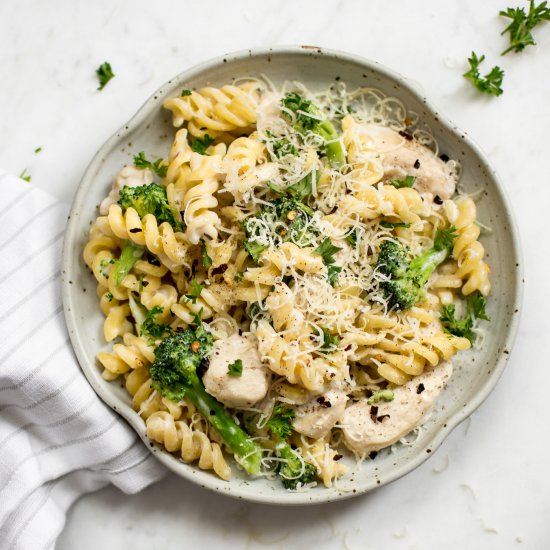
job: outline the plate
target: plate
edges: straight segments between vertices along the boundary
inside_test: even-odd
[[[99,396],[134,428],[147,446],[164,465],[178,475],[211,490],[247,500],[278,504],[307,504],[339,500],[364,493],[395,480],[422,464],[454,428],[480,405],[495,386],[507,362],[517,329],[522,295],[522,271],[519,240],[510,205],[499,179],[486,157],[467,135],[450,122],[401,76],[375,62],[345,53],[307,46],[292,46],[237,52],[206,62],[171,79],[154,93],[132,119],[102,146],[85,172],[74,199],[65,238],[62,277],[64,310],[72,344],[84,374]],[[148,440],[144,422],[132,408],[130,398],[121,384],[104,381],[95,360],[96,353],[109,347],[103,342],[102,329],[103,317],[98,307],[95,281],[81,258],[90,225],[97,214],[97,206],[109,190],[113,179],[123,165],[132,163],[132,156],[143,149],[150,158],[164,157],[167,153],[174,133],[169,112],[161,107],[165,98],[179,95],[183,88],[200,88],[207,85],[222,86],[237,78],[264,74],[277,85],[286,80],[299,80],[313,90],[325,88],[335,81],[345,82],[350,90],[360,86],[374,87],[400,99],[407,107],[420,115],[420,124],[427,124],[438,141],[442,152],[461,161],[463,168],[461,183],[466,192],[479,191],[478,218],[493,230],[482,239],[491,269],[492,292],[488,311],[492,319],[481,349],[462,353],[454,360],[455,372],[412,446],[398,445],[380,452],[375,460],[366,461],[331,488],[320,486],[305,492],[287,492],[279,483],[263,478],[252,480],[233,466],[233,478],[228,483],[193,465],[187,465]],[[476,452],[472,448],[462,452]]]

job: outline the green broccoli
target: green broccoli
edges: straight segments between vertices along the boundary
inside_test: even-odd
[[[128,274],[137,260],[141,258],[145,251],[145,249],[136,245],[131,241],[126,241],[121,251],[120,257],[114,264],[112,270],[115,285],[119,286]]]
[[[390,241],[386,241],[381,245],[377,263],[377,270],[389,278],[379,283],[382,289],[390,307],[394,307],[399,310],[407,309],[413,306],[423,298],[425,292],[424,287],[430,276],[439,264],[446,260],[451,253],[453,242],[456,237],[455,228],[452,226],[447,229],[439,230],[436,234],[434,241],[434,246],[423,254],[414,258],[409,262],[407,258],[408,250],[397,243]]]
[[[294,114],[294,127],[303,137],[309,133],[317,134],[327,142],[324,147],[324,151],[332,167],[338,169],[346,164],[345,152],[338,134],[331,122],[322,118],[322,113],[318,107],[314,105],[312,101],[308,100],[293,92],[286,95],[281,102],[283,106]]]
[[[208,422],[215,428],[226,444],[234,453],[239,462],[247,472],[257,475],[260,471],[263,448],[235,423],[232,417],[220,403],[207,392],[197,372],[199,365],[211,354],[213,339],[200,323],[195,329],[189,328],[164,338],[155,351],[155,359],[149,370],[152,380],[152,387],[170,400],[177,402],[184,398],[188,399],[193,403]]]
[[[182,231],[182,224],[177,220],[178,215],[173,208],[169,205],[165,188],[155,183],[151,183],[142,186],[134,187],[125,186],[120,190],[119,197],[119,203],[123,209],[133,207],[141,218],[148,214],[153,214],[157,220],[157,223],[167,222],[177,231]]]
[[[302,486],[313,481],[317,471],[314,465],[302,459],[298,453],[288,444],[287,440],[293,430],[292,425],[292,421],[295,417],[295,410],[281,403],[276,403],[270,418],[266,424],[268,429],[278,441],[275,446],[275,450],[278,457],[282,459],[279,463],[276,470],[280,477],[284,487],[288,489],[297,489],[299,485]]]

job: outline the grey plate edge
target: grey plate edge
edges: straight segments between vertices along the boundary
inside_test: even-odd
[[[523,258],[517,223],[511,207],[509,198],[500,178],[477,143],[465,132],[461,130],[400,74],[376,62],[354,54],[315,46],[282,45],[273,47],[248,49],[229,53],[200,63],[172,78],[156,90],[129,121],[110,137],[97,152],[83,174],[72,203],[63,245],[62,270],[62,298],[65,319],[72,345],[82,370],[91,386],[105,403],[123,417],[134,429],[152,454],[170,470],[189,481],[220,494],[259,503],[282,505],[308,505],[339,501],[360,495],[399,479],[419,466],[433,454],[451,431],[474,412],[487,398],[500,378],[508,361],[517,336],[523,299]],[[458,412],[449,418],[445,427],[440,429],[421,452],[404,466],[378,482],[374,479],[357,491],[306,493],[277,492],[272,495],[254,495],[243,493],[211,474],[199,475],[196,466],[183,463],[156,445],[152,447],[145,433],[143,420],[127,405],[110,392],[106,392],[94,380],[92,370],[98,367],[94,364],[89,366],[83,351],[71,297],[68,273],[73,260],[69,245],[77,236],[77,219],[81,216],[78,207],[92,176],[112,146],[144,121],[166,87],[177,81],[183,83],[205,70],[236,59],[283,54],[303,55],[305,51],[310,56],[331,57],[361,64],[397,82],[420,101],[434,114],[438,116],[440,124],[462,141],[476,154],[486,171],[494,180],[510,222],[512,253],[518,264],[515,273],[515,284],[511,317],[505,340],[505,345],[483,389]]]

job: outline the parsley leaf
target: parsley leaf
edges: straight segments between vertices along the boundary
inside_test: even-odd
[[[212,259],[208,254],[208,252],[205,244],[203,242],[201,249],[201,261],[203,266],[208,269],[208,268],[212,266]]]
[[[27,173],[27,171],[25,168],[18,177],[22,179],[25,181],[30,182],[31,180],[31,175]]]
[[[472,344],[475,339],[475,335],[472,329],[473,327],[474,319],[479,319],[490,320],[485,310],[486,304],[486,300],[480,292],[476,292],[467,296],[466,305],[466,314],[464,318],[460,320],[456,319],[455,314],[455,305],[451,304],[443,306],[441,317],[441,321],[445,331],[456,336],[466,337]]]
[[[243,366],[242,361],[241,359],[237,359],[235,362],[228,365],[228,370],[227,372],[229,376],[236,377],[241,377],[242,375]]]
[[[188,299],[194,304],[195,304],[202,291],[205,287],[197,282],[195,278],[193,278],[190,283],[190,294],[187,294],[186,297]]]
[[[158,159],[153,163],[145,158],[145,154],[142,150],[139,154],[133,157],[134,166],[141,169],[145,169],[147,168],[153,171],[158,177],[162,178],[166,177],[167,170],[167,166],[162,164],[164,159]]]
[[[377,403],[382,400],[389,402],[389,401],[393,401],[394,397],[394,392],[388,389],[379,390],[374,392],[367,401],[367,404],[370,405],[374,403]]]
[[[41,152],[42,151],[42,147],[37,147],[34,151],[35,154],[37,154]]]
[[[500,16],[511,19],[511,23],[502,31],[501,35],[509,33],[510,46],[500,54],[505,55],[511,51],[518,53],[524,50],[529,45],[537,45],[531,32],[538,24],[544,21],[550,21],[550,9],[547,5],[547,1],[542,2],[536,7],[533,0],[530,0],[529,9],[527,14],[524,8],[507,8],[507,10],[498,12]]]
[[[348,242],[353,249],[355,249],[357,244],[358,236],[358,229],[353,227],[352,231],[345,236],[346,241]]]
[[[180,97],[183,97],[192,95],[192,90],[188,89],[183,89],[181,92]]]
[[[342,267],[333,265],[335,261],[334,254],[342,249],[334,245],[328,236],[315,251],[312,252],[315,254],[321,255],[324,263],[327,267],[328,279],[329,284],[334,287],[337,282],[338,276],[342,269]]]
[[[271,417],[266,424],[266,427],[270,430],[272,434],[277,436],[282,440],[286,440],[291,434],[293,430],[291,422],[295,417],[295,410],[282,403],[278,402],[274,406]]]
[[[475,318],[490,321],[490,317],[486,314],[486,299],[480,292],[476,292],[469,295],[467,299],[467,307],[469,311]]]
[[[243,245],[244,249],[250,254],[254,262],[257,264],[260,256],[262,252],[269,248],[268,245],[264,245],[259,243],[248,240],[244,240]]]
[[[403,188],[412,188],[415,182],[416,178],[415,176],[407,175],[404,179],[400,180],[396,179],[390,181],[389,183],[393,186],[398,189]]]
[[[314,172],[311,172],[303,178],[297,182],[287,187],[286,192],[291,196],[296,199],[301,201],[307,197],[312,194],[313,183],[315,176]]]
[[[145,319],[141,325],[141,333],[149,336],[155,339],[162,338],[164,334],[168,333],[169,335],[172,331],[172,328],[166,324],[160,324],[155,321],[155,317],[163,312],[163,308],[160,306],[155,306],[147,312]]]
[[[501,86],[504,75],[504,71],[498,66],[493,67],[490,72],[483,77],[480,77],[479,66],[485,58],[484,54],[479,57],[473,51],[468,61],[470,65],[470,70],[463,75],[466,79],[471,80],[473,84],[480,92],[490,94],[497,96],[501,95],[503,91]]]
[[[205,133],[204,138],[193,138],[190,145],[192,150],[202,155],[206,155],[206,149],[214,142],[214,138]]]
[[[110,63],[104,62],[96,71],[100,86],[97,88],[100,92],[106,85],[115,75],[112,70]]]
[[[325,351],[333,351],[338,345],[340,341],[340,337],[337,335],[333,335],[327,330],[321,327],[320,331],[317,329],[317,333],[320,338],[322,336],[323,341],[321,349]]]

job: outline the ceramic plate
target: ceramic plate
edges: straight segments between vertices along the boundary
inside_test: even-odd
[[[193,68],[168,81],[143,106],[132,119],[101,147],[86,171],[75,196],[65,240],[63,267],[63,300],[70,337],[84,374],[100,397],[128,421],[159,460],[173,472],[204,487],[243,499],[280,504],[304,504],[337,500],[364,493],[394,480],[416,468],[437,448],[454,427],[474,411],[490,393],[505,367],[517,328],[522,291],[522,279],[518,238],[509,203],[498,178],[485,156],[466,134],[451,123],[425,98],[418,94],[404,78],[374,62],[344,53],[303,46],[244,51],[227,55]],[[170,114],[161,107],[165,98],[179,95],[183,88],[200,88],[207,85],[222,86],[239,77],[265,74],[277,85],[288,79],[301,81],[311,89],[323,89],[337,80],[347,83],[349,90],[361,86],[374,87],[400,99],[407,107],[420,115],[420,123],[430,126],[442,152],[462,162],[463,172],[461,182],[466,192],[481,191],[477,217],[493,230],[482,237],[491,269],[492,292],[489,303],[489,313],[492,319],[481,349],[459,354],[453,375],[415,443],[410,446],[395,445],[392,453],[385,449],[373,460],[368,460],[330,489],[320,486],[306,492],[286,492],[278,482],[265,479],[250,480],[233,466],[233,478],[229,483],[219,479],[213,474],[182,462],[148,440],[144,422],[132,408],[130,398],[120,383],[104,381],[94,358],[99,351],[107,348],[102,335],[103,317],[98,307],[95,281],[81,258],[90,224],[97,215],[97,206],[110,188],[113,179],[123,165],[132,163],[132,156],[143,149],[151,159],[167,155],[174,134]]]

